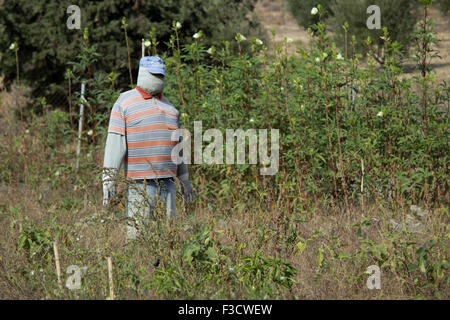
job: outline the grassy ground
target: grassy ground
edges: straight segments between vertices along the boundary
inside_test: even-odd
[[[125,239],[125,218],[123,210],[125,184],[121,185],[122,195],[108,210],[102,207],[99,179],[95,179],[87,172],[81,172],[77,177],[68,175],[64,181],[56,185],[42,183],[39,188],[25,190],[24,184],[3,186],[0,201],[0,232],[4,235],[0,244],[0,299],[106,299],[109,295],[106,257],[112,256],[116,299],[175,299],[180,298],[207,299],[211,298],[228,299],[266,298],[277,299],[374,299],[449,298],[448,274],[443,266],[436,268],[439,263],[444,263],[449,253],[449,208],[440,208],[427,213],[412,212],[407,204],[381,200],[352,206],[351,214],[333,204],[329,200],[321,199],[318,211],[288,213],[281,203],[269,211],[263,201],[256,199],[252,208],[238,209],[242,201],[235,199],[209,201],[204,196],[211,186],[195,183],[198,198],[195,204],[185,206],[182,202],[178,202],[178,223],[172,228],[163,228],[164,240],[157,226],[153,224],[144,229],[142,237],[128,244]],[[65,270],[71,265],[88,268],[81,278],[81,290],[59,289],[53,253],[53,241],[58,242],[63,284],[69,277]],[[381,267],[381,290],[368,290],[366,283],[369,275],[364,272],[371,264]],[[420,248],[426,251],[425,259],[420,259]],[[158,268],[153,265],[158,257],[162,260]],[[160,218],[162,208],[155,210]]]

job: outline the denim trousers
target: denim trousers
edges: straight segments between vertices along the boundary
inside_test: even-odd
[[[126,204],[126,214],[129,219],[127,226],[127,239],[136,239],[139,233],[139,230],[147,223],[154,219],[154,210],[157,204],[157,195],[158,195],[165,208],[165,219],[167,224],[171,219],[174,224],[176,221],[176,186],[173,178],[162,178],[160,179],[156,179],[140,180],[136,180],[135,183],[131,184],[128,189],[128,196]]]

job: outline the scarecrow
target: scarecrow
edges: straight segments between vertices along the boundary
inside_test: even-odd
[[[126,213],[132,223],[127,224],[127,239],[136,239],[140,223],[150,220],[153,216],[153,210],[156,204],[157,194],[165,205],[167,222],[176,222],[176,187],[174,179],[176,176],[180,181],[183,195],[186,202],[192,202],[194,198],[194,192],[189,180],[187,166],[184,162],[178,165],[172,161],[171,154],[174,147],[180,141],[172,141],[171,137],[175,130],[180,128],[178,111],[163,95],[165,72],[163,59],[155,56],[146,56],[141,58],[136,88],[122,93],[113,106],[110,118],[104,158],[103,189],[103,205],[107,206],[110,199],[115,193],[115,179],[124,161],[125,176],[133,182],[129,187],[126,208]]]

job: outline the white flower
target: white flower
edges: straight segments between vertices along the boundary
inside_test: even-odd
[[[229,273],[230,271],[232,273],[234,270],[234,268],[230,267],[229,269]]]
[[[80,239],[78,236],[76,239],[77,243]]]
[[[195,33],[193,36],[194,39],[200,39],[202,36],[202,31],[198,31],[200,32]]]
[[[145,47],[149,47],[151,45],[151,41],[147,40],[144,42]]]
[[[43,273],[43,269],[40,269],[39,272],[42,273]]]
[[[383,117],[384,113],[381,111],[379,111],[377,115],[379,117]]]
[[[176,27],[177,31],[179,28],[180,30],[182,26],[180,22],[178,20],[176,23]]]
[[[106,221],[102,219],[100,222],[103,223]]]
[[[285,280],[285,278],[286,277],[282,276],[280,278],[281,281]]]
[[[337,58],[336,56],[337,60],[343,60],[344,59],[341,53],[338,53]]]
[[[55,175],[57,178],[60,174],[60,172],[58,169],[55,173]]]
[[[320,58],[316,57],[318,58],[315,58],[315,62],[318,63],[320,62]]]
[[[285,39],[286,43],[292,43],[293,41],[293,39],[289,37],[286,37]]]
[[[250,123],[254,123],[254,119],[252,117],[249,121]]]
[[[246,37],[239,33],[237,33],[235,38],[238,42],[245,41],[246,39]]]
[[[327,58],[328,56],[329,55],[325,52],[323,52],[322,57],[323,55],[323,59]]]
[[[263,45],[263,41],[257,38],[255,41],[256,44],[259,45]]]
[[[207,52],[208,54],[213,55],[215,51],[215,47],[213,46],[211,47],[207,50]]]
[[[302,104],[300,108],[302,112],[305,111],[305,106]]]
[[[315,7],[313,7],[311,11],[312,16],[313,15],[316,15],[318,13],[318,9]]]
[[[88,136],[92,136],[93,134],[93,130],[92,129],[88,131],[87,134]]]
[[[35,272],[33,271],[32,271],[30,273],[33,277]]]
[[[16,43],[14,42],[15,43],[11,43],[9,47],[10,50],[14,50],[16,47]]]
[[[24,132],[27,134],[31,133],[30,132],[30,130],[28,129]]]

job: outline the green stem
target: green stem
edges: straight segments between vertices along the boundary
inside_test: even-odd
[[[128,40],[127,33],[126,25],[124,25],[125,36],[126,40],[127,51],[128,57],[128,65],[129,69],[130,81],[131,85],[133,85],[133,81],[132,74],[131,65],[130,52]]]
[[[18,85],[20,88],[20,77],[19,64],[18,51],[16,48],[15,53],[16,60],[17,76]]]

